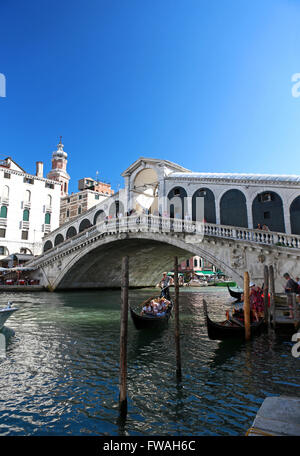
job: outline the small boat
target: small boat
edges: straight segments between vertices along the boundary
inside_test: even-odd
[[[167,323],[171,315],[173,304],[172,299],[171,301],[171,305],[169,305],[167,311],[166,311],[164,316],[146,315],[140,315],[134,310],[130,307],[131,316],[136,329],[157,328],[161,327]],[[149,298],[149,302],[152,299],[154,298]]]
[[[196,279],[191,279],[187,284],[187,286],[196,287],[201,287],[208,286],[208,282],[207,281],[203,281]]]
[[[10,302],[8,302],[7,307],[0,309],[0,329],[1,331],[4,325],[7,320],[12,314],[13,313],[18,310],[17,308],[13,308],[11,307],[12,303]]]
[[[242,292],[240,292],[234,291],[230,289],[229,285],[227,285],[228,290],[230,295],[237,300],[240,301],[241,299]]]
[[[241,339],[245,338],[245,328],[243,323],[238,320],[234,318],[220,322],[214,322],[209,318],[207,308],[207,304],[205,300],[203,300],[203,305],[204,315],[205,315],[208,334],[208,337],[213,340],[220,340],[236,338]],[[259,334],[264,325],[264,319],[262,319],[257,322],[253,322],[250,327],[251,329],[251,335]]]

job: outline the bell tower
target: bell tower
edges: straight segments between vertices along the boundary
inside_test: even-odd
[[[53,180],[57,181],[61,183],[61,197],[68,195],[68,185],[70,177],[66,170],[67,166],[67,153],[63,149],[64,145],[62,143],[62,136],[60,136],[60,140],[57,146],[57,150],[53,152],[52,157],[52,167],[51,171],[47,174],[47,178]]]

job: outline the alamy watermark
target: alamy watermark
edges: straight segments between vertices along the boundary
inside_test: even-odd
[[[0,97],[4,98],[5,96],[6,98],[6,78],[4,74],[0,73]]]
[[[292,340],[293,342],[297,342],[293,345],[291,352],[293,357],[298,358],[300,357],[300,350],[299,352],[300,346],[300,333],[295,333],[294,335],[293,333]]]

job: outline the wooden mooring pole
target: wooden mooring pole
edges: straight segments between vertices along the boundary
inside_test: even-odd
[[[174,299],[175,319],[175,335],[176,357],[176,376],[178,381],[181,381],[182,377],[181,367],[181,363],[180,340],[180,336],[179,313],[179,294],[178,271],[178,260],[177,256],[175,257],[174,258],[174,279],[175,295]]]
[[[249,287],[249,274],[246,270],[246,272],[244,272],[244,313],[245,333],[245,341],[249,341],[251,337],[250,318],[250,308]]]
[[[274,269],[272,265],[270,265],[269,268],[269,278],[270,298],[270,304],[269,321],[271,325],[271,319],[272,321],[272,326],[274,329],[276,325],[275,310],[275,293],[274,274]]]
[[[263,289],[264,297],[264,318],[266,323],[270,326],[269,311],[268,304],[269,284],[269,269],[267,265],[265,265],[264,268],[264,291]]]
[[[127,414],[127,346],[128,324],[128,298],[129,276],[129,260],[128,256],[122,257],[121,296],[121,316],[120,339],[120,362],[119,383],[119,387],[120,391],[119,396],[119,411],[120,417],[125,418]]]

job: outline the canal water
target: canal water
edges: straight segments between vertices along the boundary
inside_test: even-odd
[[[207,300],[212,319],[222,319],[232,302],[225,288],[180,289],[182,366],[183,374],[182,382],[177,385],[175,373],[174,320],[170,320],[168,327],[159,333],[137,331],[129,317],[128,362],[128,418],[125,423],[118,423],[118,390],[120,291],[89,291],[58,293],[35,293],[1,294],[1,305],[13,299],[19,310],[5,324],[16,332],[8,341],[6,358],[0,360],[0,435],[200,435],[243,435],[251,425],[258,409],[266,396],[285,394],[295,396],[300,394],[300,359],[292,356],[290,338],[261,335],[250,343],[209,341],[207,335],[202,308],[202,297]],[[130,290],[130,298],[133,305],[143,301],[156,290]]]

